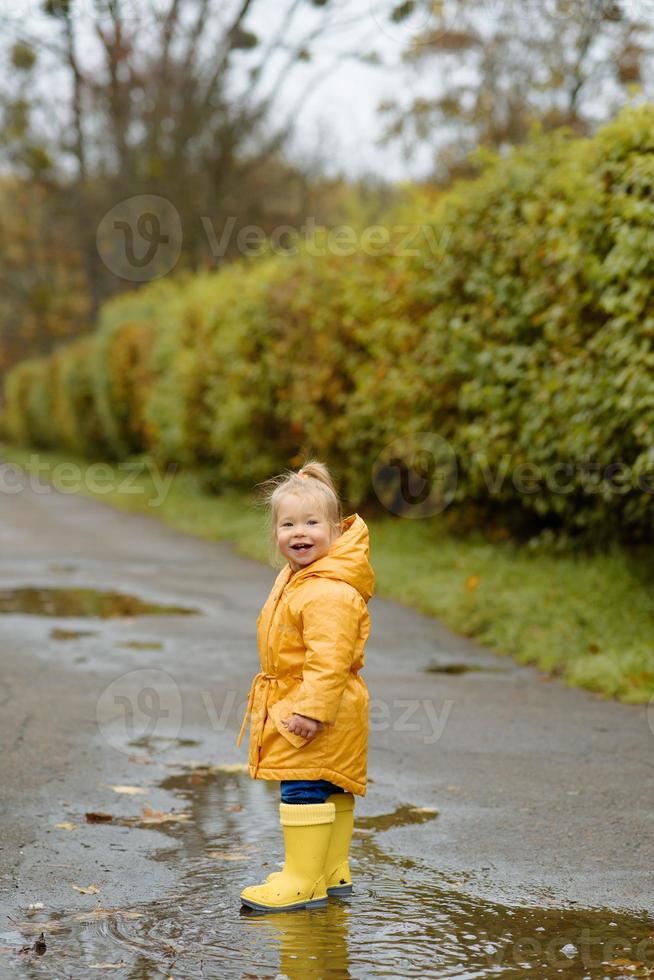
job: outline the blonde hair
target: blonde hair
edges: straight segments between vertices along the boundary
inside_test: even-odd
[[[342,514],[342,505],[332,478],[326,465],[316,460],[307,460],[297,472],[290,469],[257,485],[262,488],[259,497],[259,504],[266,508],[268,530],[270,537],[270,561],[275,567],[283,564],[277,541],[277,521],[281,502],[284,497],[291,493],[313,498],[330,527],[332,541],[341,534]]]

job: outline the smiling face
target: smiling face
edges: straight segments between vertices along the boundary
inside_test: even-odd
[[[293,571],[297,571],[326,554],[334,537],[331,527],[318,502],[309,494],[286,493],[279,504],[276,528],[277,541],[280,552],[287,558]]]

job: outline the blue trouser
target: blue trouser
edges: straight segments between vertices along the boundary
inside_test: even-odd
[[[332,793],[346,792],[343,788],[325,780],[282,780],[280,785],[281,801],[285,803],[297,804],[324,803]]]

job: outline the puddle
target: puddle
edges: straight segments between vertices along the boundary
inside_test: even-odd
[[[369,817],[356,817],[355,822],[355,829],[361,829],[367,832],[382,831],[411,824],[418,824],[435,819],[438,815],[438,809],[405,805],[392,813]]]
[[[176,888],[154,894],[149,902],[117,908],[88,895],[88,907],[48,908],[32,912],[15,907],[0,928],[0,969],[13,977],[56,976],[85,980],[101,968],[120,978],[174,977],[178,980],[207,977],[306,980],[343,980],[366,977],[419,978],[512,978],[526,973],[536,980],[604,980],[654,976],[654,927],[650,915],[621,915],[605,910],[561,909],[510,906],[469,898],[460,887],[466,878],[439,873],[437,856],[426,849],[423,863],[395,857],[384,850],[383,828],[435,818],[436,814],[407,804],[384,816],[355,818],[358,826],[373,833],[353,839],[350,855],[355,891],[348,899],[332,899],[326,908],[285,913],[248,913],[240,906],[239,893],[246,884],[258,883],[281,865],[283,850],[278,813],[279,783],[251,780],[239,765],[178,767],[158,784],[171,795],[170,805],[190,815],[184,822],[168,822],[155,830],[133,827],[128,833],[140,835],[151,859],[179,869]],[[74,832],[102,853],[110,828],[98,823]],[[38,940],[43,931],[47,952],[16,952]],[[414,832],[428,835],[427,826]]]
[[[450,663],[446,664],[431,664],[423,669],[427,672],[453,674],[463,674],[469,672],[483,672],[496,673],[507,672],[510,668],[499,666],[488,666],[459,663]]]
[[[129,741],[127,745],[147,750],[152,754],[157,754],[158,751],[166,751],[171,748],[182,747],[197,747],[202,743],[198,740],[189,738],[144,735],[140,737]]]
[[[86,588],[38,588],[27,587],[23,588],[0,590],[0,614],[21,613],[31,615],[54,617],[91,617],[108,618],[158,614],[179,615],[199,613],[198,609],[149,603],[135,596],[111,591],[102,591]]]
[[[49,634],[50,638],[55,640],[62,641],[90,636],[94,636],[98,635],[97,631],[73,630],[68,630],[60,628],[53,628]]]

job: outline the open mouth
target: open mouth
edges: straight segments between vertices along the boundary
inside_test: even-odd
[[[301,544],[297,545],[293,545],[291,548],[297,552],[305,552],[309,550],[313,546],[309,544]]]

